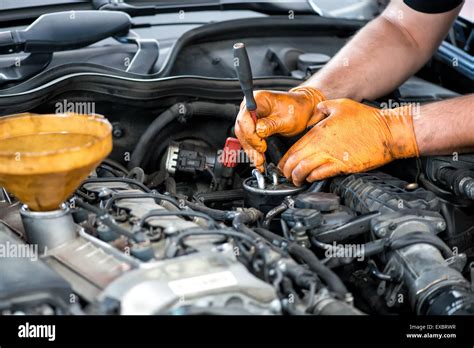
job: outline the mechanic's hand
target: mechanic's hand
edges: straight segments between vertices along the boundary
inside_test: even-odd
[[[266,91],[258,91],[254,93],[257,106],[257,114],[258,120],[256,126],[243,102],[235,124],[235,133],[246,153],[260,171],[263,171],[264,153],[267,148],[265,138],[274,134],[280,134],[284,136],[293,136],[300,133],[310,126],[320,121],[324,116],[317,108],[318,103],[326,98],[316,89],[309,87],[296,87],[288,92]]]
[[[387,163],[395,159],[418,156],[419,153],[413,126],[413,119],[410,107],[381,110],[347,99],[338,99],[321,102],[317,108],[328,117],[315,126],[289,149],[278,164],[284,175],[296,185],[300,185],[306,180],[310,182],[341,174],[360,172],[372,169]]]

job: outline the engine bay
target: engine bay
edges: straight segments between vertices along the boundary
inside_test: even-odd
[[[236,167],[226,167],[222,144],[231,131],[238,104],[194,100],[168,107],[144,129],[132,152],[122,151],[120,143],[141,128],[113,120],[114,152],[80,186],[59,211],[37,215],[4,191],[0,219],[3,244],[17,245],[31,243],[39,246],[40,263],[21,259],[1,263],[3,313],[22,312],[32,314],[85,312],[99,314],[396,314],[406,313],[446,315],[472,313],[474,302],[472,290],[473,222],[472,206],[474,158],[470,155],[442,156],[396,162],[376,171],[343,176],[297,187],[287,181],[271,163],[264,175],[254,169],[242,151],[234,154]],[[287,147],[284,139],[276,137],[269,141],[268,161],[273,164]]]
[[[145,314],[290,315],[391,315],[395,314],[438,315],[474,314],[474,154],[458,154],[399,160],[373,171],[341,176],[296,187],[283,176],[275,165],[297,138],[269,137],[266,173],[257,172],[242,149],[230,153],[222,150],[227,138],[233,136],[233,127],[243,96],[232,71],[231,46],[237,37],[247,42],[257,78],[253,81],[256,89],[289,90],[322,67],[364,23],[358,20],[300,18],[293,22],[277,18],[239,19],[206,25],[183,34],[173,46],[164,45],[164,53],[143,75],[82,63],[91,53],[99,64],[106,56],[113,62],[122,60],[122,49],[112,54],[108,45],[76,50],[77,61],[63,65],[71,51],[55,55],[57,63],[24,83],[8,82],[0,93],[1,115],[29,112],[40,114],[78,112],[104,115],[112,126],[113,152],[91,172],[58,210],[37,214],[0,186],[0,252],[5,255],[21,251],[32,257],[4,257],[0,262],[0,314],[60,314],[141,315]],[[384,99],[364,102],[373,105],[400,105],[446,99],[460,94],[416,75]],[[317,40],[310,40],[308,32],[317,32]],[[251,35],[258,26],[261,36]]]

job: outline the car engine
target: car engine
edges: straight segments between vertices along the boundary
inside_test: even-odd
[[[0,219],[2,246],[37,244],[40,261],[24,258],[7,258],[1,262],[2,313],[56,314],[80,312],[103,314],[384,314],[411,312],[422,315],[473,314],[474,295],[471,289],[473,268],[472,257],[474,162],[472,155],[460,155],[455,162],[449,157],[431,157],[412,165],[418,169],[418,180],[405,181],[393,174],[398,168],[342,176],[300,187],[292,186],[271,163],[264,175],[244,162],[234,167],[224,166],[221,152],[195,139],[173,141],[166,145],[155,122],[162,119],[162,114],[145,131],[132,154],[129,168],[112,159],[105,159],[59,210],[39,213],[28,209],[4,191]],[[235,113],[236,105],[210,105],[194,101],[186,106],[193,118],[210,117],[207,113],[216,113],[217,117],[230,117]],[[161,148],[161,160],[146,160],[159,154]],[[165,113],[180,109],[171,106]]]
[[[103,115],[112,124],[113,148],[111,155],[96,166],[57,210],[40,212],[31,209],[4,188],[0,188],[0,314],[62,315],[66,314],[135,315],[205,315],[390,315],[394,314],[439,315],[474,314],[474,155],[467,153],[399,160],[373,171],[341,176],[296,187],[283,176],[275,165],[297,138],[269,137],[266,155],[267,169],[263,174],[254,168],[243,150],[223,149],[227,138],[234,136],[233,127],[243,96],[232,69],[231,47],[238,40],[246,41],[254,68],[256,89],[288,90],[322,67],[350,36],[365,23],[355,20],[301,18],[294,21],[268,17],[219,22],[194,29],[167,51],[166,61],[159,60],[160,70],[147,69],[148,75],[80,64],[61,65],[72,51],[54,53],[58,64],[20,84],[9,82],[0,93],[0,112],[4,115],[26,112],[48,114],[93,107],[92,113]],[[440,100],[459,94],[420,77],[412,77],[391,96],[366,103],[379,107]],[[95,46],[85,53],[78,47],[76,53],[102,57],[104,47]],[[24,183],[25,190],[34,190],[43,183]],[[315,41],[306,33],[319,32]],[[257,27],[262,37],[252,36]],[[25,257],[8,257],[20,252]]]

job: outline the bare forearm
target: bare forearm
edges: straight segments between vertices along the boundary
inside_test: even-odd
[[[328,99],[343,98],[349,98],[359,101],[363,99],[375,99],[391,92],[417,71],[430,57],[445,35],[460,9],[456,9],[446,14],[432,15],[421,14],[413,11],[399,0],[394,0],[382,15],[365,26],[324,68],[303,84],[320,89]]]
[[[466,96],[452,99],[440,102],[432,103],[420,107],[419,113],[414,115],[414,121],[413,121],[417,144],[421,155],[445,154],[460,153],[474,151],[474,94]]]
[[[305,84],[320,89],[328,99],[343,98],[349,98],[359,101],[363,99],[374,99],[388,93],[402,83],[405,79],[416,71],[426,58],[418,55],[416,44],[400,33],[400,29],[384,18],[380,17],[370,23],[349,42],[330,62],[325,68],[308,80]]]

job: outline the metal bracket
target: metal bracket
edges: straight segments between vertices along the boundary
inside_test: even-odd
[[[137,51],[126,70],[126,72],[134,73],[139,74],[149,74],[154,66],[159,57],[159,44],[157,40],[153,39],[148,39],[130,38],[129,41],[135,43],[138,47]]]

